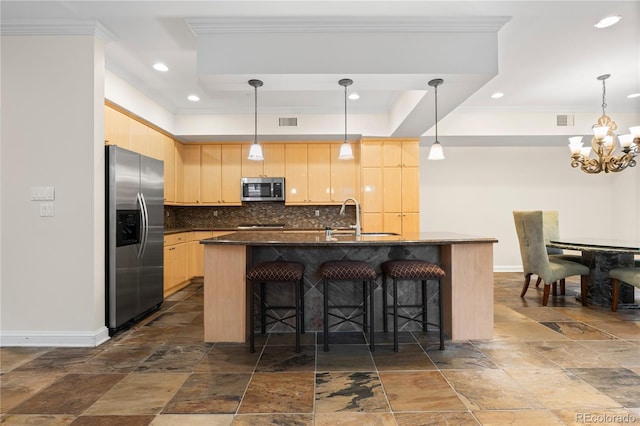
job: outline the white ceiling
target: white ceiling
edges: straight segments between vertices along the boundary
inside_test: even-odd
[[[594,113],[594,121],[601,112],[601,84],[595,77],[607,73],[613,75],[607,82],[607,113],[640,113],[640,98],[628,99],[628,94],[640,92],[640,1],[331,1],[11,1],[3,0],[0,7],[3,28],[20,21],[26,25],[47,20],[56,23],[96,20],[111,37],[105,46],[107,69],[175,115],[228,114],[253,114],[253,90],[246,81],[257,77],[266,83],[259,90],[259,113],[298,116],[306,114],[344,114],[344,90],[336,82],[343,77],[355,80],[348,92],[357,92],[361,99],[349,102],[349,114],[402,114],[392,130],[398,136],[421,135],[433,125],[433,103],[427,82],[434,77],[444,78],[445,82],[438,90],[439,118],[477,111],[500,113]],[[479,42],[477,51],[455,49],[448,39],[454,31],[456,35],[495,33],[494,51],[488,43]],[[383,37],[411,40],[377,56],[375,50],[381,41],[369,27],[377,25]],[[422,44],[415,41],[411,26],[432,29],[440,24],[440,31]],[[623,15],[623,19],[613,27],[597,31],[592,24],[608,15]],[[159,73],[151,67],[156,61],[168,64],[169,72]],[[328,33],[340,35],[340,42],[321,40]],[[479,33],[471,31],[476,22],[489,27]],[[195,104],[185,98],[190,94],[199,94],[201,101]],[[506,95],[500,99],[491,99],[490,95],[498,90]],[[262,60],[271,56],[279,60]]]

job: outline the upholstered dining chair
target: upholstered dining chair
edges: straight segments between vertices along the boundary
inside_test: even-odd
[[[548,243],[552,240],[557,240],[559,237],[559,216],[557,210],[548,210],[543,212],[543,234],[545,239],[545,243]],[[548,247],[546,249],[548,254],[552,260],[555,259],[565,260],[582,263],[582,255],[566,254],[563,249]],[[561,294],[565,295],[565,282],[563,278],[560,282]],[[542,281],[541,277],[538,277],[535,285],[537,289]]]
[[[611,309],[614,313],[617,311],[619,294],[619,283],[622,282],[630,284],[637,288],[640,288],[640,267],[636,266],[637,267],[630,267],[614,268],[609,271],[609,275],[611,279],[612,293],[612,300]]]
[[[581,275],[581,303],[586,306],[586,285],[589,272],[589,268],[582,264],[566,260],[552,258],[548,255],[543,228],[543,211],[514,211],[513,215],[519,243],[525,279],[521,294],[522,298],[527,292],[532,274],[538,275],[544,284],[543,301],[543,306],[547,305],[552,284],[554,287],[554,296],[557,282],[571,276]]]

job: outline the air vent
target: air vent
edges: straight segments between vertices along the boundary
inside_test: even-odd
[[[297,127],[297,118],[295,117],[280,117],[279,120],[279,127]]]
[[[557,114],[556,119],[556,125],[559,127],[573,127],[575,124],[575,116],[572,114]]]

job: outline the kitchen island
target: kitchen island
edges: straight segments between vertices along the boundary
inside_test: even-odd
[[[250,298],[247,297],[246,272],[249,267],[260,262],[282,259],[301,262],[305,265],[305,325],[307,331],[322,331],[322,287],[318,268],[323,261],[343,259],[367,261],[378,271],[375,293],[376,306],[382,306],[380,264],[386,260],[419,258],[441,265],[446,273],[443,283],[443,307],[446,334],[454,341],[474,339],[491,339],[493,335],[493,246],[497,239],[444,232],[438,233],[433,232],[408,235],[368,235],[334,234],[329,238],[319,232],[278,231],[274,232],[238,232],[201,240],[205,248],[204,297],[204,339],[208,342],[244,342],[248,335],[248,317]],[[375,321],[376,331],[382,331],[381,309],[377,309]],[[282,298],[289,296],[290,289],[283,286]],[[437,313],[431,308],[429,318],[437,318]],[[431,300],[438,294],[429,294]],[[349,331],[347,327],[336,331]]]

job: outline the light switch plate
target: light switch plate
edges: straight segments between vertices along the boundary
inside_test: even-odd
[[[40,216],[43,217],[53,217],[54,215],[54,204],[52,203],[40,203]]]
[[[51,186],[31,186],[31,200],[36,201],[53,201],[55,198],[55,187]]]

